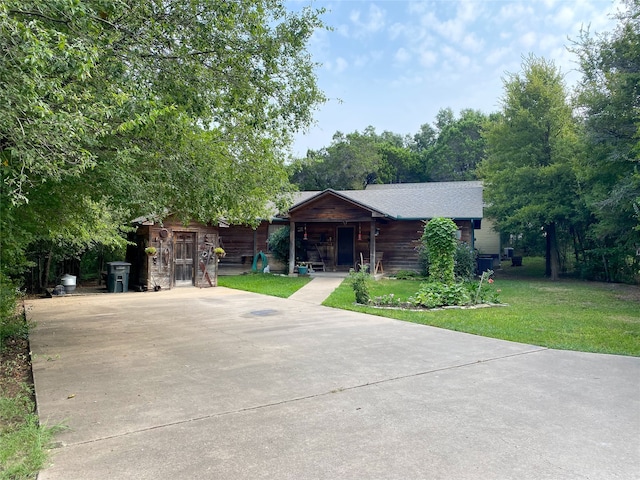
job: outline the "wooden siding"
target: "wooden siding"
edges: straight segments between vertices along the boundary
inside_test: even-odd
[[[421,246],[421,238],[425,223],[419,220],[405,221],[388,221],[384,224],[378,223],[379,234],[376,238],[376,252],[384,252],[382,262],[385,273],[395,273],[401,270],[410,270],[417,271],[421,270],[419,250]],[[461,232],[461,240],[470,244],[471,240],[472,222],[465,220],[454,220]],[[363,238],[366,244],[366,250],[368,254],[368,238]]]
[[[372,212],[335,196],[329,195],[314,201],[312,201],[290,213],[290,220],[296,222],[340,222],[344,221],[351,222],[366,221],[370,220],[372,216]]]
[[[209,247],[218,245],[218,227],[193,222],[186,225],[169,220],[161,224],[143,225],[137,229],[135,239],[136,247],[128,251],[127,260],[132,264],[129,280],[130,288],[153,290],[154,288],[169,289],[175,287],[175,269],[174,260],[176,240],[180,233],[193,233],[193,273],[190,285],[201,286],[210,286],[202,270],[206,266],[210,279],[214,281],[215,259],[208,260]],[[144,250],[148,247],[155,247],[158,251],[154,256],[147,255]]]
[[[269,231],[271,223],[264,221],[256,228],[234,225],[220,229],[220,243],[225,250],[226,256],[220,261],[219,268],[219,273],[224,274],[242,273],[251,271],[254,256],[261,251],[267,256],[269,268],[273,272],[285,272],[285,266],[279,262],[269,253],[268,244]],[[280,226],[288,226],[288,223],[283,222]],[[262,263],[258,263],[258,268],[262,267]]]

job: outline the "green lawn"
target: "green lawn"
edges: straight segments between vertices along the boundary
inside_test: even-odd
[[[531,261],[531,268],[527,269],[525,257],[525,268],[505,266],[502,271],[497,271],[493,287],[501,290],[500,301],[509,306],[475,309],[461,309],[425,311],[381,309],[355,305],[353,289],[345,282],[325,301],[324,305],[485,336],[560,349],[640,356],[640,289],[634,286],[563,280],[554,283],[540,277],[544,271],[538,259]],[[414,281],[385,279],[371,284],[371,297],[392,293],[404,301],[418,290],[420,282]]]
[[[223,276],[218,276],[218,285],[225,287],[280,297],[287,298],[311,280],[310,277],[285,276],[274,274],[269,274],[256,273],[254,274]]]
[[[509,262],[503,262],[503,268],[496,271],[493,288],[500,289],[500,300],[508,306],[476,309],[460,309],[425,311],[382,309],[356,305],[353,289],[345,282],[325,301],[324,305],[485,336],[560,349],[640,356],[640,289],[636,286],[565,280],[551,282],[543,278],[544,264],[543,259],[525,258],[522,267],[511,267]],[[286,298],[309,281],[310,277],[291,277],[274,275],[252,274],[254,275],[220,276],[218,285]],[[371,284],[371,297],[392,293],[404,301],[419,289],[420,281],[384,279]]]

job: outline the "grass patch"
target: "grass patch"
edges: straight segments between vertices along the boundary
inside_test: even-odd
[[[38,418],[34,411],[34,405],[31,399],[32,393],[28,385],[23,384],[21,392],[17,395],[8,395],[0,391],[0,436],[2,440],[0,450],[0,479],[7,480],[33,479],[42,467],[47,458],[47,449],[53,437],[54,429],[44,427],[39,424]]]
[[[36,414],[30,366],[27,337],[28,329],[23,317],[19,315],[3,317],[0,324],[0,480],[11,480],[34,479],[47,458],[47,449],[56,430],[40,425]]]
[[[539,260],[529,261],[525,258],[525,265],[529,262],[533,268],[504,266],[505,274],[497,272],[494,287],[500,289],[500,300],[510,306],[479,309],[422,311],[382,309],[356,305],[353,289],[345,282],[325,301],[324,305],[490,337],[560,349],[636,356],[640,356],[640,293],[638,287],[616,284],[607,284],[566,280],[551,282],[540,278]],[[419,282],[408,280],[383,280],[372,282],[370,288],[371,297],[392,294],[404,301],[419,289]]]
[[[286,276],[274,274],[268,274],[257,273],[251,274],[224,276],[218,276],[218,285],[220,286],[283,298],[287,298],[308,283],[311,279],[310,277],[298,276]]]

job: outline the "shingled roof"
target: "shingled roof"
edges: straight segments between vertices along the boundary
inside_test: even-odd
[[[294,203],[290,210],[294,210],[325,195],[336,195],[389,218],[409,220],[442,217],[460,219],[481,219],[483,215],[482,182],[476,181],[464,182],[437,182],[404,184],[368,185],[365,190],[333,190],[297,192],[294,197]]]

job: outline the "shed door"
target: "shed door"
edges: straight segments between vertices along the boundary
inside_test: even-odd
[[[337,266],[348,266],[352,267],[354,264],[354,227],[337,227]]]
[[[194,273],[194,261],[195,239],[195,233],[182,232],[178,232],[175,237],[174,262],[175,286],[189,285],[193,285]]]

